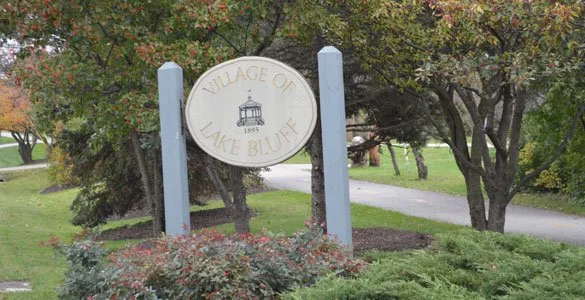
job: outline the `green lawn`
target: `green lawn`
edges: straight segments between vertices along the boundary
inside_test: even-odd
[[[282,163],[289,164],[309,164],[311,163],[309,153],[304,150],[300,150],[299,152],[284,162]]]
[[[429,170],[429,179],[425,182],[417,181],[417,175],[416,164],[412,152],[408,151],[408,160],[404,153],[404,149],[395,147],[397,159],[402,176],[395,176],[389,153],[386,147],[383,147],[381,157],[382,167],[349,168],[350,178],[417,189],[424,190],[441,191],[461,195],[465,194],[465,186],[463,181],[463,177],[455,165],[452,154],[448,148],[425,148],[423,154]],[[310,157],[305,151],[301,151],[283,163],[292,164],[310,164]]]
[[[15,143],[15,140],[13,138],[9,137],[0,136],[0,145],[2,144]]]
[[[289,234],[304,228],[304,223],[310,216],[310,194],[290,191],[273,191],[247,196],[248,204],[258,212],[258,216],[252,219],[250,224],[252,232],[260,232],[264,229],[269,229],[271,232]],[[386,227],[435,234],[463,228],[462,226],[439,222],[410,216],[365,205],[351,204],[352,225],[359,228],[376,227]],[[150,219],[146,217],[137,219],[114,221],[103,227],[103,229],[113,228],[145,221]],[[208,206],[202,207],[193,206],[192,210],[210,209],[224,206],[220,200],[210,201]],[[215,227],[225,233],[234,233],[233,224],[226,224]]]
[[[63,257],[57,256],[51,248],[40,246],[40,243],[56,236],[68,242],[72,234],[82,229],[70,224],[71,214],[69,206],[77,191],[74,189],[41,196],[38,192],[49,185],[46,170],[33,170],[24,172],[10,173],[10,181],[0,184],[0,281],[19,280],[30,280],[33,285],[33,293],[0,294],[0,299],[52,299],[56,297],[55,289],[63,279],[66,268]],[[248,204],[260,214],[250,222],[252,230],[258,232],[267,229],[275,233],[289,234],[304,227],[304,221],[310,216],[310,195],[302,193],[286,191],[274,191],[248,196]],[[463,226],[442,223],[366,206],[352,204],[352,219],[354,227],[389,227],[435,234],[461,229]],[[101,229],[110,228],[143,221],[149,218],[136,219],[112,222]],[[136,241],[119,241],[105,243],[108,248],[115,249]],[[194,210],[213,208],[222,206],[221,201],[211,201],[207,207],[193,207]],[[222,232],[233,232],[233,224],[228,224],[217,227]]]
[[[22,160],[18,153],[18,147],[10,147],[8,148],[0,148],[0,168],[18,166],[23,164]],[[41,160],[46,159],[46,146],[43,144],[37,144],[33,151],[33,160]]]
[[[46,241],[54,235],[66,240],[75,232],[81,230],[69,223],[71,216],[69,206],[76,192],[72,190],[46,195],[40,195],[38,191],[49,185],[46,170],[9,173],[10,182],[0,183],[0,281],[19,280],[31,280],[34,292],[28,293],[0,294],[0,299],[52,299],[57,298],[54,290],[60,283],[66,270],[65,264],[62,258],[56,258],[53,249],[46,247],[40,246],[39,242]]]
[[[399,186],[422,190],[438,191],[461,195],[465,195],[465,186],[463,177],[455,164],[453,156],[449,148],[424,148],[423,153],[428,169],[428,180],[424,181],[419,181],[417,176],[416,163],[411,151],[405,156],[403,148],[395,148],[396,154],[401,176],[395,176],[388,149],[385,146],[382,150],[381,161],[382,163],[381,167],[349,168],[349,174],[352,179],[364,180],[374,182]]]

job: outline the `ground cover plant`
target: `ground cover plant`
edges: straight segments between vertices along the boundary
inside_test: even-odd
[[[7,148],[0,148],[0,168],[18,166],[24,164],[18,152],[18,147],[9,147]],[[43,144],[37,144],[34,149],[32,155],[34,161],[37,161],[46,159],[46,146]]]
[[[334,274],[345,276],[354,276],[366,266],[365,262],[352,258],[350,252],[325,236],[318,226],[311,225],[308,230],[295,233],[291,236],[265,234],[223,235],[214,230],[207,230],[176,238],[165,238],[125,249],[109,255],[109,262],[105,263],[106,251],[90,241],[79,242],[67,247],[57,246],[66,254],[70,267],[66,277],[64,286],[60,289],[60,299],[106,299],[117,298],[174,299],[275,299],[278,294],[296,287],[312,285],[321,275]]]
[[[468,230],[458,232],[438,235],[438,241],[433,249],[426,251],[416,251],[409,253],[386,254],[356,279],[347,280],[338,278],[329,278],[321,281],[311,288],[301,289],[285,297],[287,299],[585,299],[585,286],[582,281],[585,276],[585,248],[518,235],[506,235]]]

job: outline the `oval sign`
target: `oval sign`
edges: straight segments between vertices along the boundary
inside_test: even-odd
[[[317,108],[315,98],[311,88],[302,75],[289,66],[276,60],[260,57],[242,57],[219,64],[208,70],[198,79],[190,93],[186,106],[186,117],[189,131],[198,145],[210,155],[228,164],[246,167],[264,167],[280,163],[297,153],[305,144],[313,132],[317,117]]]

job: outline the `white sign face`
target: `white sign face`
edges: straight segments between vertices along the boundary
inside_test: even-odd
[[[273,165],[288,159],[303,147],[312,133],[317,120],[317,108],[315,98],[311,88],[302,75],[292,68],[276,60],[259,57],[243,57],[222,63],[205,72],[196,82],[189,96],[186,108],[186,117],[189,130],[197,144],[210,155],[229,164],[246,167],[263,167]]]

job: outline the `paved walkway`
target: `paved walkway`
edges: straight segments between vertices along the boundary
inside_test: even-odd
[[[18,145],[18,143],[10,143],[8,144],[0,144],[0,149],[4,148],[17,147]]]
[[[462,225],[470,225],[470,220],[466,199],[462,197],[443,193],[422,191],[356,180],[350,180],[350,194],[351,202],[369,205],[414,216]],[[547,210],[509,204],[507,212],[506,231],[509,232],[529,234],[538,237],[569,242],[576,244],[585,245],[585,217],[578,217]],[[292,190],[310,193],[310,165],[283,164],[270,167],[271,171],[262,173],[267,185],[274,188]]]
[[[49,164],[45,163],[41,163],[39,164],[24,165],[12,167],[0,168],[0,174],[6,173],[9,172],[20,171],[34,169],[43,168],[47,168]]]
[[[24,165],[12,167],[0,168],[0,174],[8,172],[18,171],[25,170],[41,168],[45,168],[48,167],[48,163],[42,163],[38,164]],[[18,147],[18,143],[11,143],[9,144],[0,144],[0,149],[4,148],[17,147]],[[42,143],[40,140],[37,142]]]
[[[10,132],[4,131],[0,131],[0,137],[4,137],[13,138]],[[49,136],[48,141],[50,143],[52,143],[52,140]],[[38,139],[37,142],[38,143],[43,143],[42,140]],[[34,136],[32,136],[28,139],[32,141],[33,137]]]

